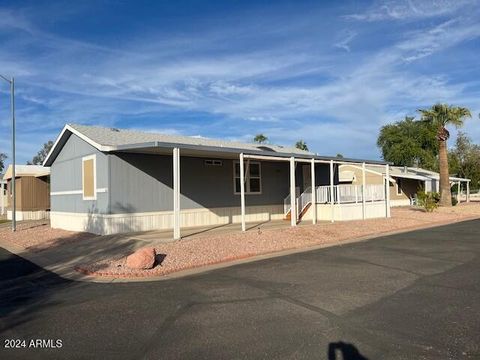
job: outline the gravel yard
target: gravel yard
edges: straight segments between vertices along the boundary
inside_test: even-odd
[[[50,249],[53,246],[58,246],[67,245],[72,242],[97,236],[89,233],[74,232],[58,229],[51,229],[48,220],[39,220],[37,221],[33,221],[17,222],[17,231],[12,233],[10,223],[5,223],[0,226],[0,241],[8,241],[23,249],[34,252],[39,252]]]
[[[93,234],[73,232],[50,228],[48,221],[39,221],[19,222],[15,233],[11,232],[9,224],[0,224],[0,243],[9,243],[28,252],[57,256],[60,251],[69,259],[73,254],[82,256],[81,260],[69,266],[83,273],[109,277],[140,277],[165,275],[177,271],[287,250],[340,243],[363,237],[401,230],[412,229],[452,222],[480,216],[480,203],[463,204],[450,208],[441,208],[432,213],[426,213],[420,209],[406,208],[392,208],[392,218],[330,223],[325,222],[314,225],[302,225],[295,228],[289,227],[287,223],[263,229],[253,229],[243,233],[236,231],[220,233],[206,233],[188,237],[179,241],[165,243],[154,239],[149,245],[155,247],[157,254],[157,265],[151,270],[132,270],[125,266],[126,258],[133,250],[126,248],[114,253],[106,247],[107,237],[99,237]],[[89,251],[82,250],[82,244],[91,239]],[[91,255],[97,250],[102,256],[94,259]],[[110,238],[110,243],[118,244],[116,238]],[[149,244],[136,243],[141,247]]]
[[[155,245],[159,263],[151,270],[132,270],[125,266],[126,257],[107,260],[81,266],[78,271],[99,276],[122,277],[139,277],[165,275],[177,271],[235,260],[290,249],[308,248],[314,246],[340,243],[362,237],[406,229],[413,229],[453,222],[475,217],[480,217],[480,203],[469,203],[450,208],[441,208],[432,213],[425,213],[421,209],[403,208],[393,208],[391,219],[376,219],[364,221],[356,221],[329,223],[322,223],[315,225],[305,225],[294,228],[269,229],[265,230],[252,230],[245,233],[236,232],[227,234],[204,235],[169,243]]]

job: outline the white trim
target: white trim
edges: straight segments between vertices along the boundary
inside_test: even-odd
[[[262,169],[261,162],[257,161],[253,161],[247,160],[247,166],[244,173],[245,179],[245,190],[244,195],[261,195],[263,190],[262,183]],[[250,192],[250,164],[258,164],[259,168],[259,177],[252,177],[255,179],[259,178],[260,192]],[[241,191],[237,192],[236,189],[236,179],[240,177],[240,173],[238,177],[236,175],[236,164],[240,165],[240,161],[235,160],[233,163],[233,179],[234,191],[234,195],[241,195]]]
[[[330,184],[330,196],[331,202],[330,200],[331,216],[331,222],[333,223],[335,219],[334,218],[334,164],[333,160],[330,160],[329,170]]]
[[[246,231],[245,216],[245,184],[244,177],[245,179],[244,168],[244,155],[242,152],[239,156],[240,161],[239,161],[240,183],[241,208],[241,216],[242,232]],[[234,175],[234,185],[236,189],[236,178]]]
[[[315,163],[313,158],[311,161],[311,171],[310,169],[311,175],[311,207],[313,208],[312,223],[312,224],[316,224],[317,220],[316,193],[316,185],[315,178],[316,180],[315,173]]]
[[[101,151],[105,151],[106,152],[114,150],[114,146],[104,146],[97,143],[92,140],[86,136],[69,125],[65,125],[60,134],[55,141],[52,147],[46,157],[43,163],[43,167],[47,163],[52,155],[58,144],[61,139],[66,131],[69,131],[82,139],[92,146]]]
[[[96,160],[96,154],[95,154],[83,157],[82,158],[82,199],[85,200],[97,200],[97,181]],[[94,181],[94,196],[90,197],[86,197],[84,194],[84,162],[89,160],[93,160],[93,169],[94,175],[93,173]]]
[[[362,218],[364,221],[367,217],[366,208],[366,183],[366,165],[364,161],[362,164]]]
[[[51,196],[66,195],[82,195],[83,191],[81,190],[72,190],[70,191],[63,191],[51,192],[50,194]]]
[[[291,156],[290,161],[290,214],[291,226],[294,227],[297,225],[297,217],[298,215],[296,209],[296,198],[295,169],[296,171],[295,164],[295,158]]]
[[[386,217],[389,218],[391,217],[391,212],[390,193],[390,184],[388,180],[390,177],[390,167],[387,163],[386,168],[386,175],[384,187],[385,189],[385,193],[386,209]]]
[[[53,196],[68,195],[82,195],[83,191],[81,190],[71,190],[69,191],[58,191],[52,192],[49,194]],[[108,188],[98,188],[97,190],[96,188],[96,193],[106,193],[108,192]]]
[[[174,236],[173,236],[175,240],[179,240],[181,238],[180,227],[180,148],[174,148],[173,151],[173,230]]]

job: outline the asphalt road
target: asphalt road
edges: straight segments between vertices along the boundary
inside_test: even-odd
[[[20,358],[71,359],[228,359],[232,358],[251,359],[455,359],[480,358],[480,219],[437,228],[383,237],[363,242],[297,254],[231,267],[176,280],[137,283],[99,284],[66,281],[0,248],[0,359]],[[54,349],[28,347],[31,339],[62,340],[62,347]],[[4,349],[6,339],[26,340],[27,348]]]

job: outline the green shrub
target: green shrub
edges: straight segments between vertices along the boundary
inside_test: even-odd
[[[452,205],[455,206],[459,203],[458,202],[457,198],[452,196]]]
[[[438,205],[440,198],[440,197],[439,193],[433,192],[425,192],[421,191],[417,193],[418,205],[422,207],[428,212],[433,212],[440,205]]]

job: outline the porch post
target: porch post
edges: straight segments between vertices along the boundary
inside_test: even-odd
[[[241,208],[241,220],[242,232],[246,231],[245,216],[245,183],[244,162],[244,154],[240,152],[239,158],[240,156],[240,186]]]
[[[173,151],[173,211],[174,209],[173,216],[173,228],[174,234],[173,236],[175,240],[181,239],[180,228],[180,148],[174,148]]]
[[[469,203],[470,201],[470,184],[469,186],[470,182],[468,180],[466,183],[466,202]]]
[[[290,204],[291,208],[290,212],[291,218],[291,226],[296,226],[297,224],[296,203],[296,196],[295,175],[295,159],[294,157],[290,157]]]
[[[330,193],[331,213],[331,222],[334,222],[334,171],[333,160],[330,160]]]
[[[365,162],[363,162],[362,165],[362,217],[364,221],[366,218],[366,193],[365,195],[366,189],[366,181],[365,166]]]
[[[390,168],[388,163],[386,166],[386,186],[385,191],[386,197],[385,195],[386,205],[386,216],[387,218],[391,217],[391,215],[390,210],[391,212],[390,203]]]
[[[312,215],[312,224],[316,224],[317,220],[317,212],[316,197],[316,193],[315,172],[315,159],[311,158],[311,185],[312,193],[311,197]]]
[[[462,182],[458,181],[457,188],[457,199],[458,203],[460,203],[460,199],[461,183]]]

